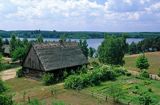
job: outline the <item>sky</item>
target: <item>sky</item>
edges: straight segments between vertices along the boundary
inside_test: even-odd
[[[160,32],[160,0],[0,0],[0,30],[38,30],[36,29],[45,30],[70,31],[88,31],[123,32]]]

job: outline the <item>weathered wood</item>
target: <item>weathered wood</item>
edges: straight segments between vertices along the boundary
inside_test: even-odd
[[[83,65],[88,63],[87,59],[82,52],[79,46],[74,42],[65,42],[64,45],[62,45],[56,42],[57,43],[51,43],[47,44],[45,43],[32,45],[32,46],[29,52],[22,65],[23,67],[27,68],[36,69],[34,70],[49,71],[61,69]]]

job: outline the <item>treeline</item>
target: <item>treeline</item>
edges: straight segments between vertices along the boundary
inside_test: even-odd
[[[104,38],[106,32],[96,32],[78,31],[72,32],[74,31],[57,31],[55,30],[51,31],[35,30],[18,31],[6,31],[0,30],[0,36],[4,38],[10,38],[13,33],[17,35],[18,37],[25,38],[35,38],[40,34],[45,38],[59,38],[63,35],[65,35],[66,38],[76,39],[85,38],[89,39],[100,38]],[[127,33],[124,34],[126,34],[128,38],[146,38],[156,36],[160,36],[160,32],[131,32]],[[108,35],[111,35],[120,36],[125,33],[123,32],[107,32]]]
[[[160,36],[158,36],[156,37],[146,38],[143,40],[137,43],[132,42],[128,47],[128,53],[131,54],[136,54],[144,52],[149,52],[160,51]]]

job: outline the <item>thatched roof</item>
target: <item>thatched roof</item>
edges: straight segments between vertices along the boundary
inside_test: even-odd
[[[46,43],[38,44],[34,44],[33,47],[43,67],[45,71],[49,71],[53,70],[66,68],[70,67],[77,66],[85,64],[89,63],[88,62],[86,58],[82,52],[78,45],[78,43],[74,42],[54,42],[50,43]]]
[[[5,54],[10,54],[10,46],[8,45],[3,45],[2,47],[4,55]]]

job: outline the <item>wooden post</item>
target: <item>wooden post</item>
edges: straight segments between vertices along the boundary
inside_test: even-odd
[[[30,97],[28,95],[28,103],[30,103]]]
[[[106,94],[105,100],[107,103],[108,99],[107,95]]]

